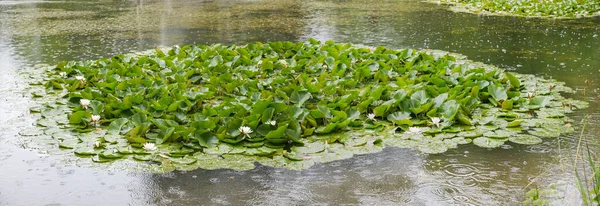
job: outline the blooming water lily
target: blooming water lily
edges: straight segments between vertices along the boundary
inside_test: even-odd
[[[367,115],[368,119],[375,121],[376,121],[375,116],[375,114],[374,113],[370,113]]]
[[[90,103],[90,100],[86,99],[80,99],[80,104],[84,109],[88,109],[87,108]]]
[[[433,117],[435,118],[432,118],[432,124],[436,125],[438,128],[440,125],[441,119],[437,117]]]
[[[146,143],[143,145],[143,149],[145,149],[147,151],[152,151],[157,149],[156,145],[153,143]]]
[[[248,135],[254,131],[250,128],[251,127],[246,126],[243,126],[239,128],[239,131],[243,134],[247,136],[250,136]]]
[[[421,134],[422,130],[420,128],[416,127],[409,127],[409,130],[405,133],[410,134]]]
[[[276,121],[272,120],[268,121],[264,123],[267,124],[274,126],[276,125]]]

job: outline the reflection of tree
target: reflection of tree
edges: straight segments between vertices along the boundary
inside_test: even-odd
[[[127,2],[105,2],[101,5],[94,3],[96,10],[87,10],[78,4],[87,4],[83,2],[76,2],[45,4],[25,4],[15,6],[7,10],[24,12],[23,20],[3,13],[1,17],[9,20],[3,21],[3,33],[14,40],[15,47],[20,50],[29,62],[54,64],[59,61],[93,59],[131,51],[152,49],[159,45],[170,46],[197,43],[243,43],[259,41],[298,40],[304,24],[303,12],[294,10],[300,7],[296,1],[270,2],[234,2],[214,1],[206,2],[184,1],[152,1],[139,0]],[[97,20],[95,14],[104,12],[113,13],[114,10],[119,10],[118,15],[109,15]],[[58,4],[70,9],[57,11]]]
[[[307,2],[302,5],[303,10],[307,11],[308,22],[305,29],[306,31],[302,38],[315,38],[321,40],[335,40],[339,42],[348,42],[369,45],[386,45],[391,46],[389,41],[402,41],[405,37],[399,34],[401,30],[394,26],[398,19],[402,19],[405,14],[398,12],[406,10],[404,3],[392,2],[378,2],[376,3],[368,1],[351,1],[342,3],[320,2]]]

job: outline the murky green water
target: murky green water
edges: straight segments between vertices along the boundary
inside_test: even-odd
[[[523,73],[535,74],[564,81],[578,91],[572,98],[590,100],[590,109],[570,116],[577,120],[588,114],[592,115],[584,134],[584,143],[589,143],[593,151],[599,151],[598,138],[600,123],[598,98],[600,82],[600,18],[569,20],[543,20],[506,17],[487,17],[446,11],[444,6],[408,1],[337,0],[331,1],[279,0],[205,1],[0,1],[0,115],[0,205],[308,205],[519,205],[525,198],[524,192],[536,186],[543,188],[555,183],[557,193],[549,197],[554,205],[580,205],[572,173],[574,153],[581,130],[580,124],[575,134],[557,139],[547,139],[543,144],[530,146],[507,145],[501,149],[489,150],[468,145],[441,155],[421,155],[407,149],[388,148],[380,153],[357,156],[351,159],[318,165],[304,171],[291,171],[260,166],[253,170],[241,172],[229,170],[177,172],[160,175],[132,173],[116,169],[107,170],[90,166],[59,152],[45,152],[46,145],[29,137],[19,137],[18,131],[34,123],[27,109],[33,101],[20,93],[25,85],[15,74],[19,69],[40,63],[54,64],[60,61],[90,59],[165,46],[199,43],[243,43],[274,40],[303,41],[309,37],[374,46],[426,48],[446,50],[464,54],[473,59]]]

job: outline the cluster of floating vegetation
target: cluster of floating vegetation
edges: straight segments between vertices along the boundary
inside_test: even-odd
[[[410,148],[426,153],[442,153],[461,144],[473,144],[486,148],[497,148],[509,142],[520,144],[535,144],[543,142],[541,138],[556,137],[572,131],[571,120],[564,115],[575,109],[587,107],[587,103],[565,98],[558,92],[572,92],[564,83],[538,77],[507,72],[492,66],[470,61],[459,55],[439,51],[395,50],[382,47],[368,48],[311,39],[306,43],[278,42],[248,44],[243,46],[191,45],[143,53],[118,55],[105,59],[61,63],[46,72],[46,76],[32,75],[33,95],[41,104],[30,111],[42,114],[36,124],[44,129],[44,135],[52,136],[57,146],[98,163],[119,160],[134,160],[154,171],[230,168],[242,170],[254,168],[255,161],[268,166],[296,169],[308,168],[315,163],[350,158],[355,154],[374,153],[386,146]]]
[[[596,0],[496,0],[492,1],[488,0],[441,0],[436,2],[446,3],[453,5],[452,10],[474,13],[480,13],[492,15],[509,15],[531,17],[542,17],[565,18],[575,18],[595,16],[600,15],[600,2]]]

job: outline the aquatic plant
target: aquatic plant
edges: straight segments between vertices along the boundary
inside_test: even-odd
[[[459,55],[440,51],[396,50],[383,47],[370,48],[311,40],[307,43],[278,42],[248,44],[243,46],[191,45],[143,53],[117,55],[107,59],[60,63],[47,72],[48,76],[31,85],[45,85],[46,89],[33,93],[43,105],[30,111],[42,113],[37,125],[45,128],[45,134],[52,135],[60,147],[100,163],[123,159],[160,163],[150,165],[158,171],[225,168],[252,169],[255,161],[270,166],[297,169],[309,167],[315,163],[349,158],[353,155],[380,151],[385,146],[408,147],[427,153],[442,153],[461,144],[472,144],[487,148],[499,147],[508,141],[518,144],[538,144],[546,137],[555,137],[574,130],[565,114],[575,109],[587,107],[587,103],[562,97],[559,92],[571,92],[562,82],[508,72],[489,65],[470,61]],[[526,96],[534,91],[536,96]]]
[[[576,169],[576,184],[579,191],[581,199],[584,205],[588,206],[589,205],[598,205],[600,202],[600,169],[596,164],[591,152],[590,152],[588,148],[587,157],[588,168],[590,171],[583,169],[583,174],[580,174]]]
[[[443,0],[435,2],[441,2],[455,5],[451,8],[456,11],[464,11],[474,13],[480,13],[492,15],[509,15],[533,17],[573,18],[595,16],[600,15],[600,2],[596,0],[495,0],[491,1],[487,0]]]
[[[583,126],[581,130],[579,140],[577,146],[573,167],[575,170],[575,182],[577,186],[583,205],[589,206],[590,205],[598,205],[600,202],[600,168],[596,164],[598,158],[594,158],[594,154],[590,150],[588,146],[587,149],[586,159],[583,158],[580,153],[581,149],[581,143],[584,137],[584,132],[589,122],[590,115],[586,115],[581,121]],[[578,166],[580,159],[583,164],[584,162],[581,172]]]
[[[548,196],[557,194],[558,193],[553,184],[548,187],[548,189],[539,189],[538,187],[534,187],[524,194],[527,198],[524,202],[523,200],[523,205],[530,205],[539,206],[548,205],[551,203],[551,199],[548,198]]]

